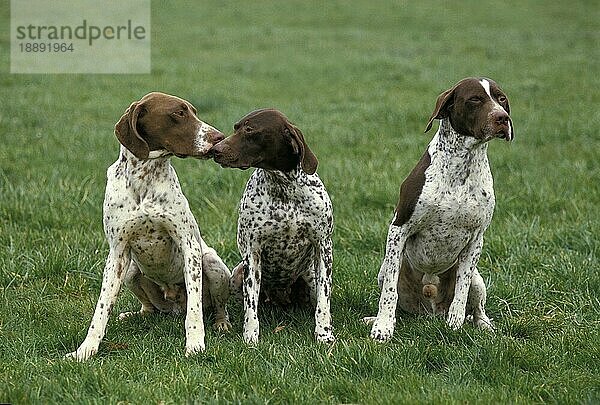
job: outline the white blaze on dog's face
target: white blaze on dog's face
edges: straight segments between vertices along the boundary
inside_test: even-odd
[[[426,131],[430,129],[434,119],[442,119],[449,118],[452,128],[460,134],[480,140],[487,141],[497,137],[511,141],[514,137],[514,131],[510,114],[510,108],[507,96],[494,81],[484,78],[468,78],[460,81],[454,86],[440,95],[436,103],[436,107],[429,120]]]
[[[492,102],[493,106],[489,114],[488,121],[493,121],[499,117],[503,117],[503,113],[510,114],[509,108],[508,99],[499,88],[496,83],[484,78],[479,81],[479,82]],[[511,141],[513,137],[512,121],[509,116],[506,119],[506,123],[508,127],[505,133],[505,137],[507,141]],[[492,82],[494,86],[492,90]]]

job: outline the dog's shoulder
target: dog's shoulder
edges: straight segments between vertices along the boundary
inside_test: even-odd
[[[431,157],[427,149],[418,163],[401,185],[399,202],[396,208],[393,225],[398,226],[404,225],[410,218],[413,214],[417,203],[421,195],[426,178],[425,173],[431,163]]]

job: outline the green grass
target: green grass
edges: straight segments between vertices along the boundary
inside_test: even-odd
[[[296,2],[154,2],[152,10],[152,75],[10,75],[9,70],[9,9],[5,1],[0,7],[0,87],[0,403],[180,403],[185,402],[316,403],[596,403],[600,402],[600,139],[600,23],[600,9],[596,1],[554,2],[527,1],[403,2]],[[183,319],[157,316],[120,323],[112,318],[98,355],[86,364],[65,362],[62,355],[76,348],[85,335],[99,291],[107,246],[100,223],[106,169],[117,156],[117,142],[111,129],[129,103],[152,89],[173,93],[193,101],[202,118],[229,133],[235,120],[254,108],[272,106],[283,110],[302,130],[320,161],[319,172],[329,191],[335,208],[333,321],[338,339],[333,346],[318,345],[312,340],[313,317],[309,311],[284,312],[264,306],[261,312],[262,338],[257,348],[246,348],[241,339],[241,307],[232,304],[233,332],[223,336],[207,329],[207,352],[191,359],[184,358]],[[440,319],[400,315],[393,341],[383,345],[373,344],[359,318],[376,312],[378,295],[376,276],[382,258],[385,238],[402,179],[417,161],[431,136],[422,134],[437,95],[464,76],[485,75],[498,81],[510,97],[516,134],[513,145],[495,141],[489,149],[497,198],[496,213],[487,234],[479,269],[488,285],[488,312],[499,329],[494,336],[466,327],[454,333]],[[235,244],[237,204],[249,172],[222,169],[210,161],[174,161],[183,187],[208,243],[215,247],[230,267],[239,260]],[[121,293],[115,312],[138,306],[131,293]]]

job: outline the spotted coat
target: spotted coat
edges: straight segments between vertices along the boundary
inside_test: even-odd
[[[183,131],[174,123],[174,130],[188,134],[186,147],[184,137],[179,137],[177,155],[198,157],[206,153],[218,135],[218,131],[197,119],[185,101],[162,93],[152,93],[128,109],[117,126],[116,132],[122,144],[127,144],[131,149],[121,145],[119,159],[107,170],[107,182],[103,210],[104,231],[109,244],[109,252],[103,276],[101,291],[86,338],[76,351],[66,356],[79,361],[86,360],[96,353],[104,335],[110,314],[121,286],[124,281],[142,303],[140,311],[122,313],[118,318],[123,319],[133,315],[143,315],[157,311],[176,314],[185,312],[186,356],[204,350],[203,302],[214,306],[217,328],[229,329],[228,317],[225,305],[228,297],[230,272],[213,249],[205,244],[170,161],[173,152],[169,142],[150,149],[147,143],[152,134],[150,128],[162,119],[162,114],[172,111],[179,117],[184,105],[187,109]],[[133,111],[141,103],[147,115],[144,122],[130,122]],[[124,122],[124,128],[119,128],[119,124]]]
[[[244,274],[243,292],[245,313],[244,322],[244,339],[250,343],[256,343],[260,331],[257,311],[259,292],[263,292],[267,300],[288,303],[293,285],[301,280],[308,286],[309,300],[316,306],[315,321],[315,335],[318,341],[333,341],[330,310],[332,267],[332,248],[331,235],[333,228],[332,205],[324,186],[317,174],[308,175],[299,167],[290,172],[271,171],[257,169],[249,180],[240,203],[237,238]]]
[[[508,100],[496,84],[488,79],[468,78],[441,95],[431,119],[441,119],[440,127],[430,143],[422,159],[402,185],[400,200],[388,232],[385,255],[378,277],[381,293],[377,317],[365,319],[372,323],[371,337],[378,341],[385,341],[391,338],[394,329],[397,305],[407,312],[442,314],[446,315],[448,325],[454,329],[461,327],[468,313],[475,324],[486,329],[492,329],[491,322],[485,313],[486,287],[477,269],[483,243],[483,235],[491,220],[495,203],[493,181],[487,155],[488,141],[497,137],[512,140],[514,135],[509,115]]]
[[[281,304],[312,302],[315,307],[315,337],[320,342],[332,342],[334,338],[331,322],[330,303],[332,280],[332,248],[331,235],[333,227],[332,205],[324,186],[316,172],[318,161],[308,146],[300,129],[293,125],[283,113],[274,109],[261,109],[249,113],[234,125],[235,133],[213,147],[212,151],[215,161],[225,167],[245,169],[252,167],[257,168],[248,181],[240,203],[237,240],[242,262],[233,270],[232,289],[235,293],[241,290],[244,302],[244,340],[250,344],[256,344],[259,336],[258,306],[260,296],[265,301],[272,301]]]

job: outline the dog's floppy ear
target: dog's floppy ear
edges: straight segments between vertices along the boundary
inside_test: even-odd
[[[133,102],[125,112],[115,126],[115,134],[122,145],[126,147],[131,152],[139,159],[147,159],[149,155],[149,147],[147,143],[140,135],[137,130],[137,121],[143,109],[143,102]]]
[[[437,99],[435,108],[429,119],[428,123],[424,132],[428,132],[431,128],[434,120],[437,119],[441,119],[445,118],[449,116],[449,110],[453,103],[454,99],[454,92],[458,84],[440,94]]]
[[[286,126],[285,131],[288,132],[291,137],[293,146],[295,151],[300,154],[301,167],[304,172],[310,175],[315,173],[318,165],[318,161],[316,157],[310,149],[306,143],[303,135],[301,131],[295,126],[289,122],[286,122]]]

